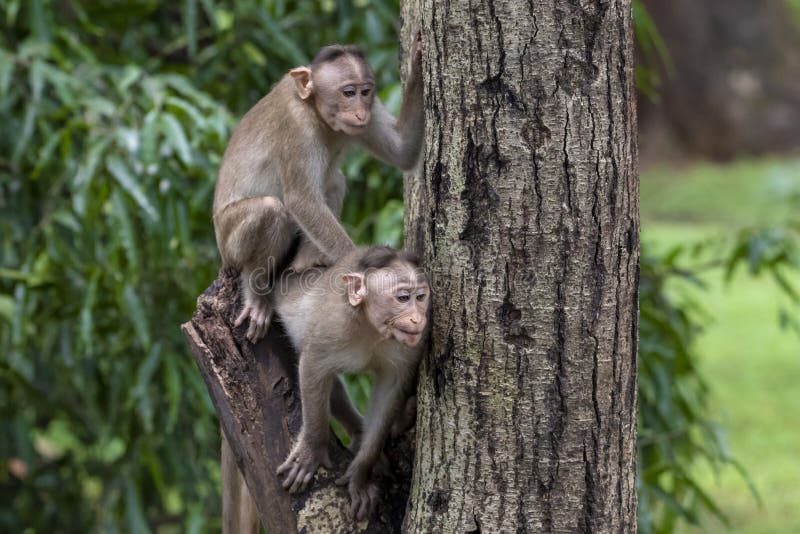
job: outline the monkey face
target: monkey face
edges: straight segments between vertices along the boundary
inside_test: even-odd
[[[351,57],[343,57],[338,60],[322,65],[313,73],[314,91],[314,104],[320,116],[332,130],[353,136],[363,133],[370,121],[372,104],[374,97],[374,76],[366,63]]]
[[[427,317],[430,305],[430,289],[425,273],[412,265],[402,262],[396,262],[386,267],[362,274],[351,273],[345,276],[350,303],[355,306],[362,306],[367,319],[383,338],[392,338],[410,347],[417,346],[423,337],[427,324]]]
[[[425,331],[430,300],[430,291],[425,274],[413,266],[399,262],[366,277],[368,295],[372,297],[365,304],[365,311],[370,322],[386,337],[393,337],[398,341],[410,347],[418,345]]]

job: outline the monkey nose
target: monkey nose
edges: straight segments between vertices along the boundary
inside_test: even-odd
[[[410,320],[413,324],[418,324],[419,322],[419,318],[415,316],[412,316],[411,315]]]

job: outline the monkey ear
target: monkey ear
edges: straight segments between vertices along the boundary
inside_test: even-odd
[[[355,307],[361,304],[367,293],[364,281],[364,276],[360,273],[347,273],[349,274],[344,274],[342,278],[345,284],[350,304]]]
[[[313,83],[311,79],[311,70],[307,67],[297,67],[289,71],[290,76],[294,79],[298,95],[304,100],[311,96],[313,89]]]

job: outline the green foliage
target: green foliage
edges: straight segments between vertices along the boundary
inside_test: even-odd
[[[700,242],[691,247],[677,246],[660,255],[643,255],[641,263],[640,308],[639,413],[639,527],[642,532],[671,532],[681,519],[698,526],[703,513],[713,515],[727,526],[727,518],[721,504],[714,501],[700,482],[697,467],[703,462],[716,473],[727,467],[739,472],[755,498],[759,496],[745,469],[732,457],[722,428],[710,408],[708,387],[697,368],[696,338],[707,318],[703,306],[697,298],[705,289],[704,277],[707,272],[730,280],[734,272],[744,267],[753,276],[768,276],[774,280],[784,296],[785,304],[777,304],[782,326],[800,331],[797,321],[800,299],[786,272],[797,274],[800,268],[800,227],[789,223],[785,228],[748,228],[726,238],[716,238]]]
[[[676,299],[669,294],[667,286],[676,279],[702,287],[696,273],[676,264],[684,251],[680,246],[661,256],[643,255],[641,259],[640,314],[638,480],[639,492],[639,527],[642,532],[671,532],[680,518],[696,524],[699,520],[699,512],[704,509],[724,518],[718,506],[697,483],[693,470],[697,461],[706,460],[717,470],[725,463],[733,463],[726,446],[722,430],[709,412],[708,389],[696,366],[697,355],[693,351],[693,343],[700,330],[702,310],[698,302],[690,298]]]

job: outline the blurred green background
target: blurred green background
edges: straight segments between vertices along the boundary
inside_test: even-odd
[[[377,75],[382,99],[395,111],[399,105],[397,25],[398,1],[136,0],[0,0],[0,432],[0,532],[214,532],[219,530],[219,430],[206,391],[177,328],[194,310],[194,299],[216,275],[219,264],[210,221],[211,195],[219,162],[234,123],[290,67],[307,62],[319,46],[337,41],[362,44]],[[742,59],[740,44],[762,31],[780,35],[784,46],[795,42],[797,1],[766,5],[738,0],[721,7],[709,2],[676,2],[672,10],[688,9],[705,24],[693,24],[691,37],[655,2],[635,2],[642,145],[642,252],[639,463],[640,529],[644,532],[697,531],[800,532],[799,447],[800,334],[797,287],[800,192],[800,135],[792,129],[794,62],[790,47],[778,57],[764,43]],[[402,243],[402,176],[359,152],[345,162],[349,191],[342,217],[349,232],[359,243]],[[369,391],[366,381],[353,379],[349,388],[362,405]],[[727,79],[731,96],[720,105],[715,83]],[[683,53],[682,46],[695,40],[719,45]],[[735,11],[751,25],[743,29],[727,18]],[[720,77],[720,63],[731,71]]]

